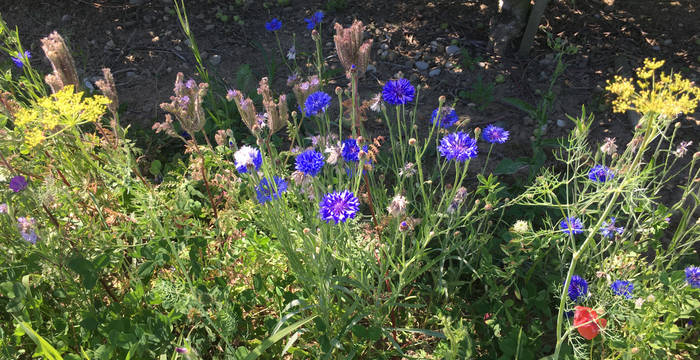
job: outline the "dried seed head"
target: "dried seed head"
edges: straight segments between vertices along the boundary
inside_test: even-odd
[[[110,68],[103,68],[102,70],[104,78],[99,80],[95,83],[100,90],[110,101],[108,108],[116,119],[119,106],[119,102],[117,94],[116,86]]]
[[[443,95],[442,94],[439,98],[439,105],[441,106],[445,103],[446,99],[447,98]]]
[[[412,146],[416,144],[417,140],[415,138],[411,138],[408,140],[408,144]]]
[[[53,70],[52,76],[47,75],[45,79],[55,93],[68,85],[73,85],[76,92],[80,87],[80,83],[78,78],[74,61],[67,47],[63,38],[55,31],[41,40],[41,46],[45,54],[51,63]]]
[[[336,33],[334,39],[337,55],[346,72],[346,75],[349,79],[354,72],[359,78],[365,74],[369,61],[373,40],[369,39],[363,43],[364,26],[361,21],[355,20],[349,28],[343,28],[338,22],[334,26]]]

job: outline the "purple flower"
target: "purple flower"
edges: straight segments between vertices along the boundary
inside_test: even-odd
[[[625,296],[627,299],[631,299],[634,288],[633,284],[631,282],[622,280],[617,280],[612,283],[610,287],[615,295]]]
[[[317,175],[321,170],[325,162],[323,154],[314,150],[307,150],[302,153],[296,157],[296,170],[300,171],[305,174],[313,177]]]
[[[27,181],[25,177],[20,175],[17,175],[12,178],[9,183],[9,187],[13,192],[17,193],[23,190],[27,187]]]
[[[336,224],[344,222],[351,218],[355,217],[359,209],[359,200],[351,191],[345,190],[341,192],[334,192],[326,194],[320,202],[319,205],[319,211],[321,219],[327,222],[334,221]]]
[[[184,354],[188,353],[188,349],[183,347],[176,347],[175,350],[177,353]]]
[[[487,142],[492,143],[504,143],[508,140],[509,136],[509,132],[500,127],[492,125],[488,125],[483,132],[483,137]]]
[[[403,79],[391,80],[386,83],[383,89],[382,96],[385,102],[391,105],[402,105],[407,103],[413,101],[415,95],[415,91],[414,87],[410,84],[409,80],[401,78]]]
[[[319,91],[309,95],[304,103],[305,115],[309,117],[324,112],[329,105],[332,98],[327,94],[323,92]]]
[[[2,214],[7,213],[8,209],[8,205],[6,203],[2,203],[1,205],[0,203],[0,214]]]
[[[604,221],[600,230],[602,236],[608,238],[612,238],[616,235],[614,234],[622,235],[624,231],[624,227],[615,227],[615,223],[616,219],[615,217],[610,217],[610,222],[606,222]]]
[[[581,221],[577,218],[573,217],[568,217],[560,222],[560,228],[564,233],[569,234],[579,234],[583,233],[583,225]]]
[[[243,145],[239,150],[234,153],[234,157],[235,163],[236,168],[239,173],[246,173],[249,167],[254,168],[257,172],[262,164],[262,157],[260,151],[257,149],[247,145]]]
[[[303,20],[307,22],[307,29],[309,30],[313,30],[317,25],[321,23],[324,16],[323,12],[321,11],[317,11],[317,12],[313,14],[310,18],[306,18]]]
[[[438,108],[433,111],[430,120],[431,124],[433,124],[437,121],[438,126],[445,128],[448,128],[452,126],[458,121],[458,117],[455,110],[451,107],[441,107],[443,108]]]
[[[256,191],[257,198],[260,204],[263,204],[274,199],[277,199],[282,193],[286,191],[288,186],[285,180],[277,176],[273,176],[274,181],[276,190],[272,188],[271,184],[267,178],[263,178],[255,189]]]
[[[357,143],[356,139],[350,138],[343,141],[341,146],[342,146],[341,154],[343,158],[346,162],[358,162],[359,160],[358,155],[359,157],[360,148]]]
[[[585,297],[588,292],[588,285],[585,279],[577,275],[573,275],[570,282],[568,290],[568,295],[571,300],[575,302],[581,297]]]
[[[692,266],[688,266],[685,270],[686,281],[691,287],[696,288],[700,288],[700,267]]]
[[[21,69],[23,68],[24,64],[23,57],[19,54],[18,53],[16,57],[12,57],[12,60],[17,67]],[[24,55],[27,59],[31,59],[31,53],[27,50],[24,51]]]
[[[282,26],[282,22],[276,18],[274,18],[270,21],[265,23],[265,27],[267,31],[272,32],[280,30]]]
[[[473,139],[468,135],[460,131],[455,133],[450,134],[442,138],[438,147],[440,154],[449,160],[454,160],[462,162],[477,156],[478,150],[476,140]]]
[[[17,224],[20,234],[26,241],[32,243],[30,244],[35,244],[38,238],[38,237],[34,229],[36,222],[35,218],[27,217],[18,217],[17,220],[18,224]]]
[[[614,174],[611,169],[605,166],[601,165],[596,165],[589,171],[588,176],[590,180],[603,183],[614,178]]]

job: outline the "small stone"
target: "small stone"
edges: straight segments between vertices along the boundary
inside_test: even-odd
[[[138,6],[143,5],[144,1],[145,0],[129,0],[129,5],[136,6]]]
[[[669,46],[672,45],[673,42],[672,39],[667,39],[663,41],[663,45],[665,46]]]
[[[376,67],[374,65],[370,64],[367,67],[366,71],[368,72],[372,72],[373,73],[377,71]]]
[[[448,56],[452,56],[457,54],[460,52],[460,48],[458,46],[454,45],[450,45],[445,48],[445,51]]]
[[[222,59],[220,55],[214,54],[216,55],[212,55],[209,60],[212,65],[216,65],[215,66],[220,64]]]
[[[561,128],[564,128],[566,125],[567,124],[565,120],[561,119],[558,119],[556,122],[557,126]]]
[[[441,69],[439,68],[435,68],[430,71],[428,75],[431,77],[435,77],[441,74]]]
[[[652,50],[656,51],[660,51],[661,50],[660,46],[656,45],[657,46],[652,46]]]
[[[206,25],[205,28],[206,31],[210,31],[214,29],[215,27],[215,25],[213,24],[208,24],[210,25]]]
[[[113,40],[109,40],[105,45],[105,49],[111,49],[116,47],[116,46]]]
[[[204,51],[200,53],[200,56],[202,60],[207,59],[209,55],[208,52]]]
[[[386,59],[388,55],[387,51],[381,51],[379,54],[380,58],[383,60],[385,60]]]
[[[136,73],[133,71],[128,71],[126,74],[127,79],[132,79],[136,77]]]
[[[416,68],[421,71],[427,70],[429,66],[429,65],[427,62],[423,61],[417,61],[415,64]]]
[[[381,44],[380,48],[383,50],[388,50],[389,46],[388,44],[384,43],[382,44]]]
[[[449,69],[453,68],[454,64],[453,63],[448,61],[448,62],[445,63],[445,68],[448,69]]]
[[[178,46],[176,46],[173,48],[177,51],[181,51],[183,50],[182,47]]]
[[[68,22],[72,20],[72,16],[68,14],[64,15],[61,19],[62,22]]]

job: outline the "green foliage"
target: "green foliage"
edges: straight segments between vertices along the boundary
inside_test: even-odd
[[[484,80],[480,74],[476,76],[476,78],[471,89],[467,90],[462,90],[459,92],[459,96],[477,104],[479,109],[482,110],[486,109],[494,100],[494,84]]]

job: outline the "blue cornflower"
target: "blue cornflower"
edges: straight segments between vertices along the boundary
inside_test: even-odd
[[[322,168],[325,162],[323,154],[314,150],[308,150],[303,152],[296,157],[296,170],[297,170],[307,175],[314,176],[318,175]]]
[[[13,192],[17,193],[25,189],[28,185],[27,181],[25,177],[21,175],[17,175],[10,179],[9,186],[9,187]]]
[[[476,140],[473,139],[468,135],[460,131],[455,133],[450,134],[442,138],[438,147],[439,153],[448,160],[454,160],[462,162],[477,156],[478,150]]]
[[[288,186],[286,181],[282,178],[277,176],[273,176],[274,181],[275,183],[276,191],[272,187],[267,178],[261,178],[259,185],[255,188],[258,200],[260,204],[263,204],[274,199],[277,199],[282,193],[286,191]]]
[[[581,221],[577,218],[573,217],[568,217],[560,222],[560,228],[564,233],[569,234],[579,234],[583,233],[583,225]]]
[[[700,288],[700,267],[692,266],[688,266],[685,270],[686,281],[691,287],[696,288]]]
[[[330,96],[324,92],[318,91],[308,96],[304,103],[305,115],[309,117],[313,115],[316,115],[322,112],[324,112],[329,105],[331,100]]]
[[[345,190],[341,192],[334,192],[326,194],[320,202],[319,205],[319,211],[321,219],[327,222],[333,221],[337,224],[340,222],[344,222],[351,218],[355,217],[359,209],[359,202],[356,196],[351,191]]]
[[[343,158],[346,162],[358,162],[359,160],[358,155],[359,157],[360,148],[358,144],[356,139],[350,138],[343,141],[341,147],[341,154]]]
[[[604,221],[600,230],[602,236],[608,238],[612,238],[616,235],[614,234],[622,235],[624,231],[624,227],[615,227],[615,223],[616,219],[615,217],[611,217],[609,222]]]
[[[588,292],[588,285],[586,280],[581,277],[577,275],[573,275],[570,282],[568,290],[568,295],[571,300],[575,302],[581,297],[585,297]]]
[[[270,21],[265,23],[265,27],[267,31],[272,32],[274,32],[280,30],[282,26],[282,22],[276,18],[274,18]]]
[[[234,153],[234,157],[235,163],[236,168],[239,173],[247,173],[249,167],[253,167],[257,172],[262,164],[262,156],[259,150],[247,145],[243,145],[239,150]]]
[[[19,54],[18,53],[16,57],[12,57],[12,60],[17,67],[21,69],[24,67],[23,57]],[[25,49],[24,54],[27,59],[31,59],[31,54],[27,49],[26,51]]]
[[[508,140],[509,136],[509,132],[500,127],[493,125],[488,125],[483,132],[483,137],[487,142],[492,143],[504,143]]]
[[[610,287],[615,295],[619,295],[624,296],[628,299],[632,299],[632,294],[634,287],[632,283],[628,281],[621,280],[617,280],[612,283]]]
[[[402,105],[407,103],[413,101],[415,95],[415,91],[414,87],[410,83],[408,79],[401,79],[388,81],[383,88],[382,97],[387,104],[394,105]]]
[[[307,22],[307,29],[309,30],[313,30],[317,25],[321,23],[324,16],[324,15],[322,11],[318,11],[312,15],[311,18],[306,18],[303,20]]]
[[[596,165],[589,171],[588,176],[590,180],[603,183],[614,178],[614,174],[612,170],[605,166],[601,165]]]
[[[445,128],[451,127],[453,125],[458,121],[458,117],[455,110],[450,107],[442,107],[441,109],[439,108],[435,109],[432,113],[430,121],[433,125],[437,120],[438,126]]]

